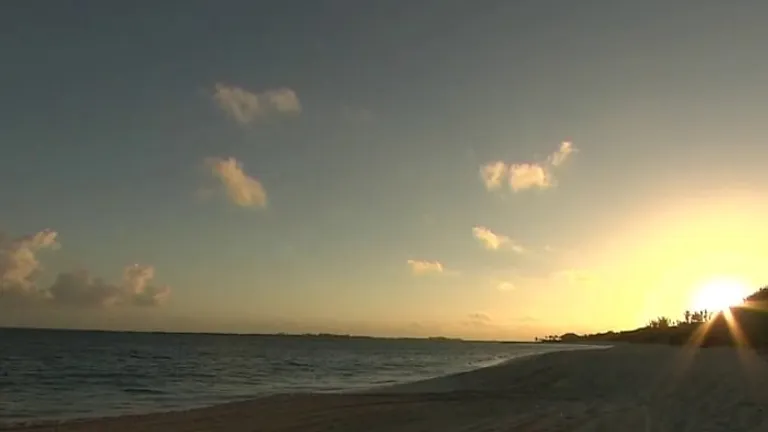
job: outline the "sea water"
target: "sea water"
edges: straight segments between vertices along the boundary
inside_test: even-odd
[[[321,336],[233,335],[111,332],[22,329],[0,329],[0,424],[5,424],[106,416],[184,409],[246,399],[276,393],[345,391],[415,381],[475,369],[517,357],[570,348],[559,344],[504,343],[425,339],[385,339]]]

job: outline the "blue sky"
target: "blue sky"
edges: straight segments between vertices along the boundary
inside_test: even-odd
[[[0,77],[0,231],[5,233],[0,264],[0,306],[16,297],[36,298],[9,309],[0,324],[217,331],[337,331],[378,334],[447,334],[474,337],[525,338],[565,329],[589,330],[629,327],[659,313],[678,314],[702,280],[725,275],[750,286],[766,281],[759,244],[764,240],[759,215],[766,203],[764,103],[768,62],[761,54],[768,35],[761,19],[768,10],[761,2],[500,1],[276,2],[30,2],[0,5],[2,67]],[[505,172],[497,188],[483,181],[483,167],[501,162]]]

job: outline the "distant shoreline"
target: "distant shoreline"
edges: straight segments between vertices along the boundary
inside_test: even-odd
[[[473,339],[438,336],[413,337],[379,336],[320,332],[316,333],[309,332],[305,333],[289,333],[285,332],[269,333],[241,333],[219,332],[199,332],[167,331],[159,330],[155,331],[143,330],[122,330],[100,329],[76,328],[55,328],[33,327],[0,326],[0,332],[6,330],[35,331],[69,332],[98,333],[112,333],[179,335],[225,336],[260,337],[290,337],[352,339],[396,340],[400,341],[415,340],[422,341],[427,340],[453,342],[475,342],[498,343],[537,343],[532,341],[496,340]]]

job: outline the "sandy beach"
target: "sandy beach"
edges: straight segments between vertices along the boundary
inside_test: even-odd
[[[353,394],[316,394],[282,395],[187,411],[91,420],[11,429],[15,431],[58,432],[105,431],[115,432],[142,431],[259,431],[272,432],[367,431],[448,431],[464,432],[527,431],[768,431],[768,371],[765,360],[753,352],[722,348],[699,350],[659,346],[619,346],[608,349],[551,353],[517,360],[505,364],[447,377]]]

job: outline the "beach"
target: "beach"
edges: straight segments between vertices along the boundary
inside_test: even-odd
[[[765,360],[755,353],[728,348],[692,349],[661,346],[619,346],[605,349],[551,353],[513,360],[507,363],[447,377],[347,394],[304,394],[280,395],[186,411],[130,416],[15,428],[7,430],[37,432],[126,431],[266,431],[271,432],[368,431],[463,431],[583,431],[768,431],[768,371]]]

